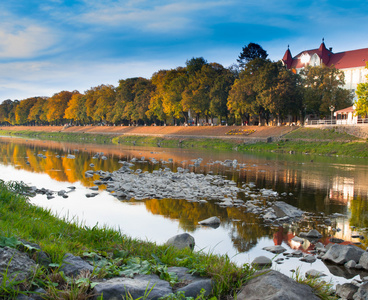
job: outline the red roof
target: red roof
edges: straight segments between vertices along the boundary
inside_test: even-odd
[[[338,53],[334,53],[326,48],[326,47],[323,41],[318,49],[306,50],[300,53],[294,57],[290,59],[289,55],[291,56],[290,50],[288,48],[282,60],[284,62],[288,69],[294,68],[297,69],[305,67],[305,65],[300,58],[304,55],[308,54],[311,58],[315,54],[317,54],[323,64],[329,67],[333,65],[338,69],[354,68],[359,67],[365,67],[368,60],[368,48],[342,52]]]
[[[348,107],[334,112],[334,115],[341,114],[347,114],[355,111],[355,110],[353,106],[349,107]]]

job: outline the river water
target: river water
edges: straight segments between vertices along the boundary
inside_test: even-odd
[[[190,149],[170,149],[127,146],[107,146],[33,140],[17,138],[1,137],[0,142],[1,159],[0,164],[0,179],[7,181],[12,180],[22,181],[30,185],[55,191],[66,190],[71,186],[76,187],[73,192],[68,193],[68,198],[57,197],[48,200],[46,195],[38,195],[30,199],[32,203],[49,209],[59,216],[86,226],[107,226],[115,228],[132,237],[164,244],[169,238],[179,233],[188,232],[195,238],[196,244],[195,250],[228,255],[235,262],[240,264],[249,263],[255,258],[262,255],[275,259],[275,255],[261,248],[268,246],[281,245],[291,252],[298,249],[308,254],[311,245],[307,240],[301,245],[290,240],[302,231],[308,231],[314,228],[323,234],[321,241],[326,245],[331,237],[343,239],[347,243],[360,244],[365,250],[367,246],[368,208],[368,161],[363,159],[268,153],[264,154],[241,154],[234,151],[230,152]],[[245,207],[221,207],[215,201],[199,202],[177,199],[119,200],[106,191],[104,185],[99,186],[98,195],[91,198],[86,197],[98,177],[85,178],[85,171],[90,170],[116,171],[121,167],[120,161],[130,161],[137,159],[132,168],[150,172],[168,167],[175,172],[179,167],[188,169],[192,172],[206,174],[217,174],[235,182],[238,187],[246,185],[251,188],[251,196],[239,195],[240,200],[248,201],[254,199],[269,201],[282,200],[309,213],[311,217],[299,223],[276,226],[266,223],[259,216],[246,212]],[[358,279],[368,273],[358,273],[334,266],[324,264],[319,258],[314,264],[302,262],[297,258],[289,258],[278,264],[274,263],[272,267],[290,276],[297,268],[303,275],[306,270],[316,269],[326,274],[325,280],[331,280],[334,284],[347,282],[354,278]],[[218,216],[221,220],[221,227],[215,228],[200,226],[198,222],[212,216]],[[270,198],[259,193],[261,189],[278,193],[277,197]],[[332,224],[328,226],[321,222],[321,216],[331,216]],[[96,153],[102,153],[108,159],[97,159],[93,158]],[[238,164],[224,165],[224,160],[236,160]],[[360,234],[364,239],[351,238],[352,234]],[[201,164],[197,165],[192,161],[202,158]],[[67,158],[68,154],[74,155],[76,158]],[[153,157],[158,163],[151,163]]]

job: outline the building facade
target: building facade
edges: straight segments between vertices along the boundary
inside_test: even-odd
[[[368,70],[365,68],[368,61],[368,48],[348,51],[337,53],[333,53],[331,48],[327,49],[323,40],[318,49],[306,50],[293,57],[289,48],[286,51],[282,60],[283,64],[289,69],[292,69],[298,72],[308,65],[315,66],[319,66],[323,64],[329,67],[335,66],[334,67],[344,72],[345,78],[345,84],[344,88],[355,92],[356,88],[359,83],[366,82],[366,75],[368,74]]]

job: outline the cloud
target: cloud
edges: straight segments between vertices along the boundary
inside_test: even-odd
[[[54,44],[56,39],[54,34],[48,28],[35,24],[27,24],[27,22],[23,22],[23,24],[16,24],[8,22],[3,22],[0,27],[0,59],[25,59],[38,56],[46,51]]]

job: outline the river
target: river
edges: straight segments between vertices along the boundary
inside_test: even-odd
[[[263,255],[275,259],[275,255],[261,248],[280,244],[291,252],[298,249],[306,253],[310,252],[311,246],[307,239],[302,245],[292,242],[292,238],[301,232],[314,228],[323,234],[322,243],[327,244],[330,237],[342,238],[347,243],[361,244],[364,250],[367,246],[368,208],[368,162],[364,159],[269,153],[257,154],[191,149],[172,149],[82,144],[1,137],[0,142],[1,159],[0,166],[0,179],[7,181],[12,180],[22,181],[31,186],[42,187],[55,191],[66,190],[72,185],[76,189],[68,194],[68,198],[58,197],[48,200],[45,195],[38,195],[30,199],[33,204],[47,208],[59,216],[86,226],[107,226],[115,228],[132,237],[156,242],[160,244],[179,233],[188,232],[195,238],[196,244],[195,250],[228,255],[235,263],[250,263],[255,257]],[[160,169],[168,168],[175,172],[179,166],[196,173],[222,175],[228,180],[234,181],[238,187],[247,186],[251,188],[250,195],[239,195],[240,200],[247,201],[254,199],[269,201],[281,200],[310,213],[310,217],[302,222],[277,226],[266,223],[257,215],[248,212],[242,207],[223,207],[211,200],[198,202],[182,199],[119,200],[106,191],[104,185],[100,186],[96,197],[86,197],[98,177],[86,178],[85,171],[92,169],[112,172],[119,169],[122,161],[137,160],[132,168],[150,172]],[[274,268],[291,277],[293,270],[299,269],[301,274],[310,269],[316,269],[326,274],[325,280],[332,280],[334,284],[347,282],[352,279],[368,275],[363,272],[357,273],[333,266],[326,265],[319,259],[312,264],[302,262],[297,258],[286,259],[280,264],[273,263]],[[216,229],[198,225],[198,222],[212,216],[218,216],[221,220],[221,226]],[[321,216],[331,216],[337,213],[338,217],[331,218],[332,224],[328,226],[321,222]],[[279,196],[270,198],[259,193],[263,189],[277,193]],[[93,158],[96,153],[103,154],[107,159],[97,159]],[[226,160],[236,160],[235,164],[227,165],[222,162]],[[365,239],[352,238],[352,233],[362,235]],[[193,162],[199,158],[203,159],[199,165]],[[68,159],[68,154],[76,157]]]

